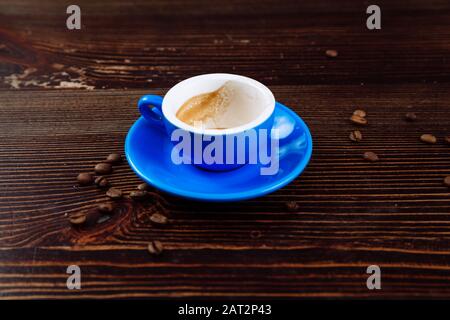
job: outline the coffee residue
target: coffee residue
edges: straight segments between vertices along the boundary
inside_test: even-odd
[[[191,98],[184,103],[177,112],[176,117],[191,126],[205,128],[215,128],[226,129],[220,125],[218,120],[227,110],[230,104],[230,100],[232,95],[232,90],[226,83],[218,89],[214,91],[198,95]]]

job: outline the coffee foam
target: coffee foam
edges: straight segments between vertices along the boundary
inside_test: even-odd
[[[176,114],[177,118],[186,123],[194,127],[202,129],[226,129],[244,125],[250,122],[258,117],[266,107],[264,97],[259,93],[257,89],[247,84],[236,81],[227,81],[215,91],[204,93],[190,98],[179,108]]]

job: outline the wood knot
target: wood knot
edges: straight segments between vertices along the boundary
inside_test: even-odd
[[[87,244],[103,242],[111,237],[123,225],[129,221],[134,209],[131,201],[127,200],[123,200],[117,202],[112,212],[107,214],[103,213],[96,208],[91,208],[80,213],[86,214],[86,222],[77,226],[72,226],[68,233],[69,241],[78,244]]]
[[[169,216],[170,212],[167,208],[167,202],[162,196],[158,194],[153,192],[149,192],[149,200],[144,202],[134,203],[134,209],[133,222],[140,225],[150,223],[150,217],[154,214],[160,214],[165,216]]]

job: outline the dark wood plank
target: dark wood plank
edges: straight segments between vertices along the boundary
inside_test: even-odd
[[[210,1],[107,1],[78,1],[82,9],[83,30],[70,32],[65,29],[66,5],[55,1],[2,0],[0,10],[0,299],[66,298],[193,297],[419,297],[450,298],[450,191],[441,181],[449,172],[450,147],[443,143],[443,137],[450,134],[450,4],[444,0],[381,1],[383,30],[370,33],[365,27],[366,3],[357,1],[228,1],[220,6]],[[180,199],[154,190],[151,200],[140,204],[124,200],[111,220],[90,229],[71,229],[66,215],[91,209],[107,197],[94,187],[74,188],[76,174],[90,169],[110,152],[122,152],[127,130],[138,117],[136,102],[145,93],[163,94],[176,82],[190,76],[210,72],[232,72],[256,78],[271,87],[277,99],[294,109],[310,126],[314,140],[314,156],[306,171],[288,186],[268,196],[238,203],[208,204]],[[347,119],[356,107],[368,111],[369,125],[362,129],[364,141],[354,145],[347,136],[354,127]],[[128,193],[140,182],[125,162],[116,167],[110,181]],[[366,290],[366,268],[373,263],[382,266],[382,291]],[[73,263],[82,267],[82,291],[66,290],[66,267]],[[172,221],[165,229],[150,226],[148,214],[164,210]],[[152,258],[145,249],[148,242],[155,239],[164,242],[164,255]],[[380,163],[366,163],[360,156],[368,149],[380,155]],[[440,142],[431,146],[419,142],[422,132],[436,135]],[[407,110],[418,113],[418,121],[410,124],[402,119]],[[288,212],[285,201],[298,201],[299,212]],[[339,51],[337,59],[328,59],[323,52],[330,47]]]
[[[52,1],[0,3],[0,39],[4,46],[0,51],[0,59],[6,63],[0,70],[1,74],[7,76],[14,72],[19,78],[27,69],[36,71],[15,83],[10,77],[0,83],[3,88],[12,87],[57,88],[69,81],[83,88],[141,88],[170,86],[183,79],[200,73],[227,72],[248,75],[270,85],[301,84],[419,83],[448,82],[450,70],[448,41],[450,26],[450,5],[446,0],[432,1],[381,1],[383,24],[381,31],[369,32],[365,25],[367,3],[356,1],[257,1],[232,1],[222,5],[214,4],[209,1],[136,1],[131,5],[118,1],[110,1],[107,6],[101,2],[81,1],[83,29],[79,31],[68,31],[65,26],[65,4]],[[324,53],[330,47],[340,52],[338,62],[328,59]]]
[[[449,272],[450,192],[442,183],[443,176],[450,174],[448,163],[450,148],[441,142],[432,147],[419,142],[421,132],[432,132],[441,139],[448,132],[450,87],[442,85],[362,86],[271,86],[277,99],[289,105],[307,121],[314,135],[315,150],[312,162],[304,174],[288,186],[266,197],[237,203],[209,204],[188,201],[162,194],[161,206],[170,212],[171,225],[163,229],[153,228],[148,221],[148,213],[158,209],[153,202],[138,204],[126,201],[122,203],[120,213],[104,225],[84,231],[76,231],[69,226],[66,215],[91,208],[106,197],[94,187],[74,188],[74,178],[78,172],[87,170],[111,151],[121,151],[127,129],[138,116],[135,106],[138,97],[148,91],[42,92],[36,91],[4,92],[0,120],[2,124],[0,186],[1,292],[4,298],[70,297],[253,296],[293,297],[312,296],[354,297],[375,296],[394,297],[417,296],[448,297]],[[353,126],[347,119],[356,106],[364,106],[371,124],[363,130],[364,142],[355,146],[347,137]],[[65,290],[65,268],[72,263],[81,265],[86,282],[81,294]],[[112,183],[126,191],[133,190],[139,181],[126,164],[121,164],[111,177]],[[365,268],[371,264],[381,265],[383,272],[383,291],[374,293],[365,288]],[[147,255],[146,244],[153,239],[160,239],[166,247],[165,255],[156,258]],[[382,160],[375,164],[364,162],[360,156],[365,149],[378,152]],[[402,120],[410,104],[420,117],[415,124]],[[298,200],[299,212],[288,212],[284,203],[289,200]],[[158,89],[151,92],[163,94],[166,89]]]

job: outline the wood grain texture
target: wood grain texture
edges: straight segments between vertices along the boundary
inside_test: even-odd
[[[365,27],[365,2],[229,1],[221,7],[204,1],[99,2],[82,0],[83,30],[69,33],[65,27],[65,4],[45,0],[36,4],[28,0],[0,2],[0,299],[66,298],[257,297],[364,297],[375,298],[450,297],[450,191],[441,180],[450,173],[450,146],[444,144],[443,137],[450,134],[450,6],[447,1],[382,1],[383,30],[369,33]],[[207,204],[180,199],[157,191],[148,202],[139,203],[123,200],[111,221],[86,229],[71,229],[66,218],[68,214],[89,210],[107,198],[96,187],[74,187],[77,173],[90,170],[110,152],[122,152],[127,130],[138,117],[136,102],[145,93],[163,94],[177,81],[196,74],[221,71],[243,74],[260,80],[272,89],[278,101],[288,105],[308,123],[314,139],[314,155],[306,171],[285,188],[262,198],[235,203]],[[124,162],[109,176],[112,184],[128,192],[141,182]],[[357,145],[347,138],[354,126],[347,120],[356,107],[368,112],[369,125],[361,129],[364,139]],[[82,291],[66,290],[66,267],[75,263],[82,268]],[[382,268],[382,291],[366,290],[366,267],[375,263]],[[166,212],[172,222],[164,228],[156,228],[147,220],[150,212]],[[160,240],[165,245],[165,254],[153,258],[145,249],[150,240]],[[418,140],[422,133],[432,133],[438,137],[437,145],[425,145]],[[363,151],[375,151],[380,157],[378,164],[362,161]],[[409,123],[402,119],[407,111],[417,112],[418,122]],[[288,212],[285,201],[298,201],[299,212]],[[328,59],[323,52],[330,47],[339,51],[337,59]],[[66,81],[81,90],[65,89]]]
[[[65,25],[66,3],[51,1],[40,1],[38,5],[28,1],[4,1],[0,2],[0,37],[4,40],[0,56],[7,63],[0,71],[5,75],[15,72],[20,75],[25,68],[34,68],[33,77],[26,77],[20,87],[54,87],[68,79],[61,72],[68,73],[73,82],[98,88],[128,88],[169,87],[178,81],[200,73],[229,72],[247,75],[272,85],[277,84],[389,83],[446,82],[450,71],[448,58],[450,29],[448,1],[382,1],[378,3],[383,9],[383,29],[370,33],[365,26],[367,4],[357,1],[237,1],[229,1],[221,6],[207,1],[135,1],[131,4],[125,4],[121,1],[109,1],[107,5],[94,1],[78,1],[82,8],[83,28],[78,31],[68,31]],[[339,51],[339,64],[327,58],[323,53],[330,47]],[[8,88],[11,81],[7,81],[1,86]]]

